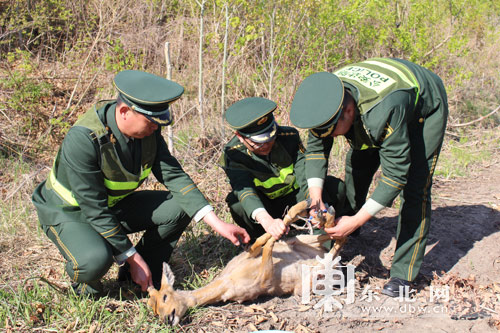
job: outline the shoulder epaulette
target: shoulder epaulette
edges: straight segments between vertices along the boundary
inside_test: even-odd
[[[289,136],[298,135],[298,131],[295,128],[286,126],[280,126],[280,130],[277,135],[280,136]]]
[[[236,145],[229,147],[228,146],[229,150],[241,149],[239,148],[243,147],[243,143],[242,145],[241,143]]]

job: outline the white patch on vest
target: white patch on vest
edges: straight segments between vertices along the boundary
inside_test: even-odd
[[[375,70],[357,66],[349,66],[339,70],[334,73],[341,78],[351,79],[356,81],[367,88],[371,89],[378,93],[379,93],[396,83],[396,81],[386,75]]]

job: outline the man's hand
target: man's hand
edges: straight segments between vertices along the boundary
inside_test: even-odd
[[[329,235],[331,239],[338,239],[346,237],[367,222],[372,216],[362,208],[356,215],[352,216],[342,216],[335,220],[335,226],[330,228],[324,228],[325,232]]]
[[[142,292],[146,292],[149,286],[153,286],[152,279],[152,275],[148,265],[146,263],[142,257],[139,253],[135,253],[135,254],[128,258],[127,262],[130,266],[130,271],[132,279],[136,284],[140,285]]]
[[[265,231],[273,236],[277,240],[283,236],[288,230],[284,223],[282,219],[275,219],[269,215],[268,211],[260,211],[255,217],[257,221],[261,224]]]
[[[322,211],[326,210],[326,207],[322,200],[322,190],[324,190],[320,187],[310,187],[309,190],[309,194],[311,201],[312,209],[311,207],[310,214],[311,216],[316,217],[318,211]]]
[[[239,246],[240,244],[240,240],[239,242],[240,238],[244,244],[248,243],[250,241],[250,237],[245,229],[242,228],[236,225],[223,222],[224,224],[221,229],[222,230],[216,230],[220,235],[226,238],[232,242],[235,246]]]
[[[244,243],[248,243],[250,241],[250,237],[245,229],[233,224],[226,223],[217,217],[213,211],[211,211],[203,218],[204,222],[208,224],[213,230],[229,240],[236,246],[240,246],[240,238]]]

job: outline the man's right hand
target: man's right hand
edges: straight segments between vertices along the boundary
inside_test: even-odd
[[[318,211],[323,211],[327,208],[326,207],[322,200],[322,188],[320,187],[310,187],[309,190],[309,194],[311,201],[312,209],[311,207],[310,214],[311,216],[316,217]]]
[[[142,292],[146,292],[149,286],[153,286],[152,279],[152,275],[148,265],[146,263],[142,257],[139,253],[135,253],[135,254],[128,258],[127,262],[130,266],[130,271],[132,279],[136,284],[140,285]]]
[[[257,221],[261,224],[265,231],[273,236],[277,240],[281,238],[288,230],[284,223],[282,219],[275,219],[268,214],[267,211],[260,211],[255,217]]]

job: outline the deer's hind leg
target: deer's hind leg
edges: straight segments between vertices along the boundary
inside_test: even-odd
[[[274,244],[277,241],[273,238],[270,238],[265,245],[262,252],[262,261],[259,268],[259,272],[260,286],[265,289],[268,289],[272,284],[274,273],[273,259],[272,255]]]
[[[286,226],[288,226],[292,223],[298,220],[299,215],[307,211],[311,204],[310,200],[304,200],[292,206],[287,214],[284,218],[283,221]],[[269,233],[265,233],[257,239],[254,243],[250,248],[248,252],[248,257],[251,258],[256,257],[260,253],[261,247],[268,243],[272,237]]]
[[[265,233],[258,238],[250,248],[248,252],[248,256],[249,258],[253,258],[257,256],[260,252],[261,248],[271,240],[269,239],[275,239],[270,235],[271,234]]]

